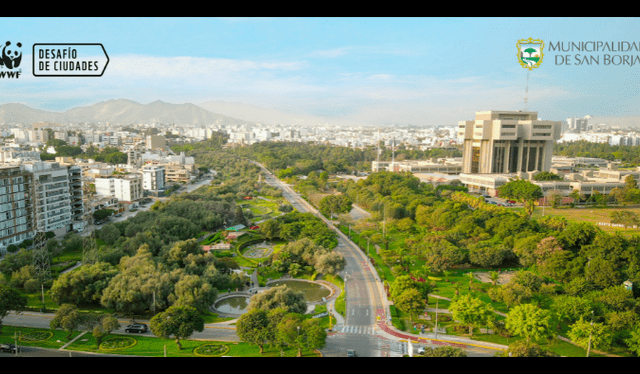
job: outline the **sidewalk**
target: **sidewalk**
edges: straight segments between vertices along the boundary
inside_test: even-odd
[[[435,333],[421,333],[418,335],[412,334],[397,330],[395,327],[387,325],[387,323],[383,321],[377,321],[376,328],[378,334],[386,338],[393,340],[410,340],[414,343],[430,344],[455,347],[456,348],[467,349],[471,347],[476,347],[495,350],[498,351],[507,350],[509,346],[494,343],[478,341],[463,337],[438,334],[437,340],[435,337]]]

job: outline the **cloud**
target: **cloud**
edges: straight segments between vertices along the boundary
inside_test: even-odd
[[[121,55],[112,57],[108,67],[110,75],[142,77],[180,77],[197,76],[202,78],[229,73],[241,73],[267,71],[290,71],[299,70],[304,64],[298,61],[266,62],[217,58],[189,57],[185,56],[171,57],[162,57],[142,55]]]
[[[342,47],[333,49],[325,50],[316,50],[309,53],[306,57],[329,58],[334,58],[346,55],[349,51],[354,49],[354,47]]]
[[[387,74],[373,74],[375,75],[371,75],[366,79],[373,80],[388,80],[392,78],[394,76]]]

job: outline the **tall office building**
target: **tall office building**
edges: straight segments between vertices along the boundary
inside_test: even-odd
[[[19,166],[0,165],[0,253],[4,252],[9,245],[18,245],[25,240],[33,238],[33,211],[32,207],[33,187],[33,174],[24,170]]]
[[[501,174],[534,171],[549,171],[551,166],[551,159],[554,142],[560,138],[561,125],[560,121],[546,121],[538,120],[537,112],[511,111],[477,111],[475,121],[459,121],[458,137],[463,140],[463,161],[462,172],[470,174]]]

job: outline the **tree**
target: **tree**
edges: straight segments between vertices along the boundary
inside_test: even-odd
[[[298,349],[297,357],[301,357],[301,351],[304,339],[300,332],[303,319],[301,314],[295,313],[289,313],[281,320],[277,327],[277,331],[278,339],[287,345],[292,346]]]
[[[414,288],[412,288],[404,291],[399,295],[395,298],[394,303],[399,309],[410,315],[411,322],[413,320],[413,316],[418,314],[424,310],[426,304],[421,292]]]
[[[50,322],[50,328],[53,330],[60,328],[64,329],[67,333],[66,340],[70,340],[72,334],[84,321],[82,316],[75,306],[68,304],[63,304],[58,310],[55,314],[53,318]]]
[[[449,309],[452,313],[453,318],[460,321],[465,324],[469,325],[471,336],[473,333],[473,327],[485,325],[492,321],[493,312],[490,305],[477,298],[475,298],[469,294],[456,296],[452,299]]]
[[[202,277],[197,275],[183,275],[175,285],[174,292],[168,297],[168,301],[174,306],[190,306],[195,308],[201,312],[206,312],[211,305],[215,302],[219,291]]]
[[[457,348],[446,346],[438,347],[433,348],[429,347],[425,347],[424,354],[421,356],[428,357],[467,357],[467,353],[463,350],[459,348]]]
[[[451,268],[452,266],[463,263],[465,261],[466,257],[465,253],[457,247],[446,240],[441,240],[426,249],[425,253],[426,259],[426,265],[430,266],[434,273],[440,273]]]
[[[260,309],[253,309],[241,315],[236,324],[236,332],[241,341],[258,346],[262,355],[264,345],[268,343],[271,337],[270,319],[268,317],[268,312]]]
[[[323,215],[328,216],[333,213],[337,214],[350,212],[352,208],[352,202],[347,196],[343,195],[327,195],[321,199],[318,206],[320,211]]]
[[[316,272],[323,274],[334,275],[340,271],[344,269],[346,262],[343,255],[339,252],[331,251],[317,257],[315,268]]]
[[[625,341],[630,351],[635,352],[636,356],[640,356],[640,323],[636,323],[634,329],[630,332],[630,336]]]
[[[510,344],[508,350],[501,354],[506,357],[559,357],[558,355],[550,351],[543,349],[537,344],[527,344],[526,342],[518,341]]]
[[[117,226],[112,223],[107,223],[109,224],[104,225],[102,229],[99,231],[99,235],[100,239],[104,240],[107,244],[112,244],[119,238],[121,234]]]
[[[533,212],[535,201],[543,196],[541,188],[526,180],[518,179],[514,179],[502,186],[498,189],[499,195],[504,198],[516,200],[524,205],[526,213],[530,218]]]
[[[568,336],[575,344],[585,349],[589,348],[589,342],[591,342],[591,349],[606,349],[611,346],[613,336],[607,327],[607,326],[601,323],[593,323],[585,321],[583,318],[581,318],[571,326]]]
[[[92,333],[96,340],[97,347],[99,347],[103,339],[111,333],[111,332],[120,328],[120,324],[115,316],[111,314],[105,314],[107,315],[97,316],[93,321],[89,322],[88,319],[85,324],[91,325],[87,327],[92,327]]]
[[[25,308],[27,304],[27,298],[14,289],[0,284],[0,334],[2,331],[2,319],[8,315],[9,311],[13,310],[17,311],[21,310]]]
[[[301,352],[303,348],[312,349],[319,349],[325,347],[327,332],[321,327],[319,319],[305,319],[301,314],[295,313],[290,313],[283,316],[277,326],[276,331],[277,339],[281,342],[297,349],[297,357],[302,357]]]
[[[500,276],[498,272],[494,271],[492,271],[488,273],[491,281],[494,286],[497,284],[497,280],[498,281]]]
[[[618,224],[622,224],[626,227],[640,226],[640,217],[635,213],[631,211],[615,210],[610,213],[611,223]]]
[[[280,236],[280,223],[278,220],[272,219],[261,223],[260,226],[260,231],[270,240],[271,240]]]
[[[507,315],[505,327],[512,333],[524,337],[528,346],[530,341],[553,336],[551,317],[550,313],[532,304],[522,304],[511,309]]]
[[[196,331],[201,333],[204,329],[204,320],[195,308],[188,306],[171,306],[165,311],[155,315],[150,321],[150,328],[154,335],[166,339],[174,339],[179,349],[183,349],[180,343],[180,339],[187,339]]]
[[[396,277],[390,287],[390,293],[391,297],[395,300],[398,296],[407,290],[415,288],[415,281],[408,275],[402,275],[397,277]]]
[[[174,292],[175,285],[184,274],[184,270],[178,269],[172,271],[162,264],[157,264],[154,260],[147,244],[141,246],[136,255],[132,257],[124,256],[120,262],[121,272],[112,278],[108,285],[103,291],[100,301],[103,306],[130,314],[142,313],[150,308],[155,300],[156,307],[160,310],[166,309],[170,305],[168,299],[169,295]]]
[[[256,309],[271,310],[278,308],[282,308],[291,313],[297,313],[302,314],[306,312],[306,302],[303,293],[299,291],[295,291],[289,288],[285,285],[274,287],[264,292],[252,296],[248,306],[248,310]]]
[[[111,279],[119,273],[118,269],[107,263],[100,262],[90,265],[84,265],[74,271],[63,274],[54,281],[50,291],[52,299],[59,304],[65,303],[69,303],[77,305],[88,305],[99,301],[103,291],[108,285]]]

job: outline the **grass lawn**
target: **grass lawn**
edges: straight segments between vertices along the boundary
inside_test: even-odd
[[[544,207],[544,215],[561,216],[566,218],[570,221],[588,222],[593,224],[610,234],[617,232],[626,235],[640,234],[640,229],[604,226],[599,226],[598,223],[601,222],[610,223],[611,221],[610,215],[612,211],[629,211],[640,215],[640,207],[629,208],[617,207],[597,208],[592,206],[584,208],[558,208],[554,209],[550,207]],[[543,216],[543,211],[542,207],[536,207],[532,216],[534,218],[539,218]]]
[[[193,357],[200,356],[193,351],[202,345],[229,346],[224,356],[249,357],[280,357],[280,351],[266,346],[264,352],[261,356],[258,347],[244,343],[189,340],[180,340],[183,349],[179,349],[174,339],[163,339],[152,337],[112,334],[104,338],[99,349],[94,336],[89,331],[66,348],[67,350],[111,354],[156,357],[164,357],[166,347],[166,357]],[[33,328],[6,326],[5,324],[0,335],[0,343],[15,343],[14,334],[17,330],[19,336],[26,338],[30,337],[34,339],[46,338],[45,340],[31,341],[24,339],[19,340],[18,344],[24,346],[33,346],[52,349],[59,349],[69,342],[66,338],[67,332],[60,330],[37,329]],[[283,355],[287,357],[293,357],[297,356],[297,350],[289,348],[283,351]],[[319,357],[320,353],[310,350],[303,350],[303,357]],[[114,347],[119,344],[124,347],[119,349],[105,349],[102,347]],[[82,332],[73,332],[72,339],[78,336]]]
[[[8,343],[15,344],[15,334],[16,332],[19,338],[18,345],[27,346],[32,346],[53,349],[59,349],[70,341],[66,337],[68,332],[61,330],[55,330],[41,329],[25,327],[18,327],[3,325],[1,334],[0,335],[0,343]],[[71,336],[71,340],[80,334],[82,332],[74,332]],[[47,338],[44,340],[40,340],[43,338]]]

